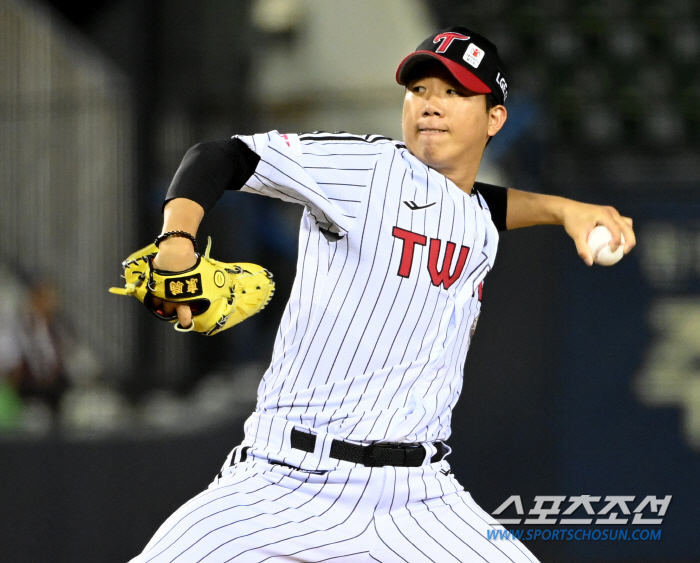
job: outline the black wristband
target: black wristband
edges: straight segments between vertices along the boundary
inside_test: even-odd
[[[160,235],[155,239],[154,243],[157,248],[163,240],[173,236],[177,237],[188,238],[192,242],[194,247],[194,251],[197,252],[197,242],[194,236],[188,232],[182,231],[169,231]]]

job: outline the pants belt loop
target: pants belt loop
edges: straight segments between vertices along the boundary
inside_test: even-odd
[[[291,447],[297,449],[311,453],[315,452],[316,440],[316,435],[299,430],[296,428],[292,428],[290,436],[290,441]]]
[[[247,458],[247,453],[250,448],[251,447],[247,446],[239,445],[234,448],[231,453],[230,466],[232,466],[238,463],[245,461]]]

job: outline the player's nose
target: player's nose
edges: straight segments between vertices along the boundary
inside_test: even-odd
[[[426,99],[424,107],[422,109],[422,116],[441,116],[444,114],[444,110],[438,98],[433,96]]]
[[[423,104],[422,113],[423,116],[431,116],[438,115],[442,116],[444,113],[444,101],[438,90],[434,88],[428,87],[422,99]]]

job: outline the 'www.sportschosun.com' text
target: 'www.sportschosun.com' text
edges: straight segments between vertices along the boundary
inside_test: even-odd
[[[566,528],[562,529],[530,529],[506,530],[495,529],[487,531],[487,539],[492,540],[534,540],[557,541],[580,541],[587,540],[600,541],[631,540],[644,541],[661,539],[661,529],[637,529],[633,530],[621,529],[601,529]]]

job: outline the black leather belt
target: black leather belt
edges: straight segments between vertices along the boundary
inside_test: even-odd
[[[364,446],[338,440],[333,440],[329,454],[331,458],[355,463],[370,467],[390,466],[411,467],[422,466],[426,456],[426,450],[422,445],[380,444]],[[295,429],[291,430],[291,447],[297,449],[311,453],[315,451],[316,436],[312,434]],[[440,461],[444,456],[446,448],[441,442],[434,442],[437,452],[431,459],[431,464]]]

